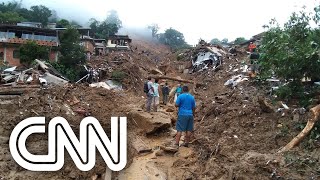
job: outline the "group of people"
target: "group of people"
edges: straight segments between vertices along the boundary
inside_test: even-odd
[[[182,86],[179,84],[175,91],[175,105],[178,109],[178,118],[176,124],[176,128],[177,132],[174,145],[174,148],[179,148],[179,146],[183,146],[188,147],[190,140],[191,135],[193,131],[194,123],[194,114],[196,105],[195,98],[189,92],[188,86]],[[151,78],[149,77],[145,85],[144,90],[146,94],[147,98],[146,107],[147,112],[151,112],[151,105],[153,105],[155,111],[157,111],[160,95],[159,97],[160,86],[157,78],[153,83]],[[162,87],[163,103],[167,105],[170,90],[167,83]],[[181,145],[179,144],[181,136],[182,136],[182,132],[186,132],[186,135],[184,141]]]
[[[160,93],[159,95],[160,89],[159,80],[157,79],[153,82],[151,78],[148,78],[148,80],[146,84],[145,85],[144,90],[147,96],[146,108],[147,112],[149,112],[151,111],[151,107],[153,107],[154,111],[157,112],[158,106],[160,102]],[[167,84],[167,82],[164,87],[162,89],[163,99],[163,103],[166,104],[168,100],[169,92],[169,88]]]

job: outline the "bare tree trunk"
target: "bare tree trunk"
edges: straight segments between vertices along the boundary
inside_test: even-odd
[[[315,124],[319,119],[320,108],[320,104],[310,109],[310,110],[313,116],[314,117],[310,117],[312,118],[308,120],[307,124],[303,130],[294,138],[284,147],[279,151],[278,152],[278,153],[282,153],[290,150],[297,145],[304,139],[306,135],[308,135],[313,128]]]
[[[159,79],[166,79],[180,82],[193,84],[196,82],[193,81],[181,79],[176,78],[167,76],[159,76],[153,75],[149,77],[152,77],[150,78]]]

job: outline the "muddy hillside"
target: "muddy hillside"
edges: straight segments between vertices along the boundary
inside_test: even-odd
[[[261,82],[257,77],[246,49],[239,47],[232,51],[225,47],[215,46],[202,41],[195,47],[178,51],[173,51],[164,45],[141,38],[133,38],[130,50],[112,52],[99,56],[93,56],[86,66],[93,76],[91,80],[84,79],[76,83],[70,83],[59,73],[46,63],[39,61],[30,69],[8,69],[1,72],[2,82],[0,89],[0,179],[31,180],[38,179],[81,179],[102,180],[106,179],[159,180],[205,179],[209,180],[273,179],[316,179],[320,177],[319,142],[312,147],[306,147],[307,137],[296,147],[283,149],[301,130],[298,125],[304,124],[316,115],[309,110],[317,105],[316,100],[311,107],[305,109],[296,104],[283,102],[274,100],[272,89],[277,82],[276,78]],[[31,172],[19,166],[12,158],[9,149],[9,137],[12,130],[20,121],[33,116],[44,116],[48,121],[54,117],[61,116],[68,120],[75,133],[79,134],[79,123],[84,117],[92,116],[98,119],[106,132],[110,134],[110,117],[115,116],[126,116],[128,120],[128,166],[120,172],[110,172],[98,152],[96,166],[88,172],[79,171],[67,152],[63,168],[57,172]],[[176,131],[177,109],[174,105],[174,91],[178,83],[189,86],[190,92],[196,98],[195,127],[189,147],[172,148]],[[171,90],[168,104],[164,105],[160,96],[160,107],[157,112],[146,113],[145,105],[144,83],[149,76],[160,81],[161,86],[167,83]],[[48,139],[46,135],[34,134],[27,139],[27,149],[34,154],[46,154]]]

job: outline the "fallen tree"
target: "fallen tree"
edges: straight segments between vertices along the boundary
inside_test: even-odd
[[[161,76],[153,75],[149,77],[152,77],[150,78],[159,79],[166,79],[180,82],[194,84],[196,83],[194,81],[181,79],[167,76],[163,76],[159,75]]]
[[[278,153],[282,153],[290,150],[294,147],[298,145],[305,137],[307,135],[308,135],[313,128],[315,124],[319,119],[320,108],[320,104],[310,109],[310,111],[312,114],[312,116],[308,121],[304,129],[295,137],[284,147],[279,151],[278,152]]]
[[[180,82],[193,84],[194,85],[192,89],[194,94],[198,94],[196,90],[197,85],[200,86],[204,85],[202,83],[198,83],[194,81],[182,79],[172,77],[166,76],[161,76],[151,75],[153,76],[148,76],[155,79],[166,79]],[[172,94],[170,93],[169,97],[171,97],[175,94],[173,94],[174,92],[172,91]]]

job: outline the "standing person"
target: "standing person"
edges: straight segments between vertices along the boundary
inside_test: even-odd
[[[250,53],[255,52],[256,46],[253,42],[250,42],[249,49],[249,51],[252,52]]]
[[[175,106],[179,108],[178,111],[178,117],[176,125],[176,128],[177,132],[176,137],[175,148],[179,148],[179,143],[182,133],[182,132],[186,132],[185,142],[181,145],[187,147],[188,147],[192,131],[193,131],[194,121],[194,114],[196,105],[195,98],[189,93],[189,89],[188,86],[183,86],[183,90],[181,95],[178,96]]]
[[[155,82],[153,84],[153,88],[154,92],[153,97],[154,95],[153,100],[154,111],[157,112],[157,107],[158,109],[160,95],[159,94],[159,88],[160,90],[159,86],[159,82],[158,84],[159,80],[157,79],[155,79]]]
[[[174,101],[175,103],[178,97],[182,92],[182,89],[181,84],[178,84],[177,89],[176,87],[175,94]]]
[[[168,98],[170,90],[168,86],[168,83],[166,82],[164,87],[162,89],[163,100],[163,104],[166,105],[168,101]]]
[[[149,112],[151,111],[151,105],[153,101],[154,94],[153,83],[150,76],[149,78],[148,76],[148,81],[145,83],[144,88],[144,92],[145,92],[147,97],[146,104],[146,111]]]

